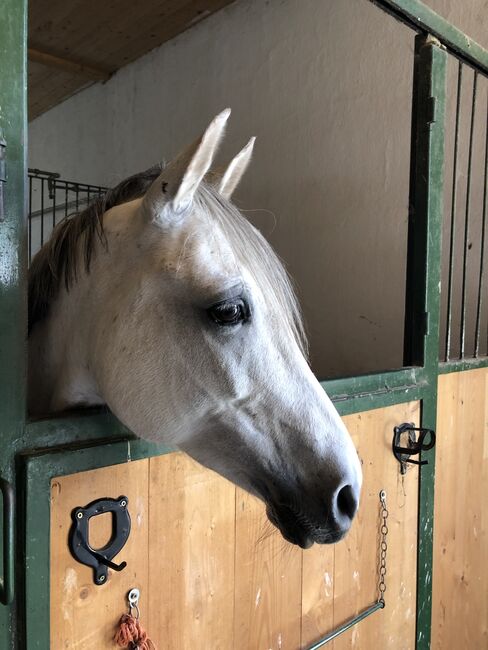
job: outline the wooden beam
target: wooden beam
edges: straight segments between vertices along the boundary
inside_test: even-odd
[[[46,66],[59,69],[69,73],[83,76],[88,79],[96,81],[107,81],[111,75],[109,72],[71,60],[63,58],[29,47],[28,50],[28,60],[42,64]]]

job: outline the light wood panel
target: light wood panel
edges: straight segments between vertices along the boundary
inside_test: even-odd
[[[348,538],[334,546],[317,546],[304,552],[284,541],[266,518],[262,503],[179,452],[151,459],[55,479],[52,484],[51,601],[52,648],[110,650],[115,623],[125,610],[125,595],[132,586],[140,586],[142,621],[159,650],[296,650],[304,648],[375,601],[377,593],[379,529],[380,517],[378,492],[386,488],[389,510],[387,608],[371,616],[334,642],[334,649],[355,648],[362,650],[406,650],[414,647],[417,502],[417,469],[411,468],[403,479],[390,450],[393,427],[403,421],[418,421],[418,405],[413,403],[346,417],[346,422],[363,460],[364,484],[359,514]],[[111,572],[109,582],[100,588],[92,584],[91,571],[71,558],[66,544],[72,508],[105,496],[114,497],[124,493],[129,497],[133,528],[129,542],[116,561],[127,560],[128,568],[118,574]],[[94,519],[89,538],[96,547],[106,543],[111,523],[101,516]]]
[[[444,375],[439,378],[437,442],[436,447],[436,475],[434,537],[432,640],[432,648],[439,650],[457,650],[467,648],[483,650],[488,648],[488,393],[488,368]]]
[[[29,46],[39,52],[80,65],[112,73],[177,35],[231,2],[232,0],[148,0],[136,4],[128,0],[55,0],[30,0],[29,5]],[[87,84],[87,76],[74,72],[70,74],[55,67],[34,63],[29,65],[29,119],[33,118],[59,103]]]
[[[364,480],[359,511],[351,530],[345,539],[333,547],[318,547],[304,554],[303,615],[303,644],[311,643],[375,602],[378,592],[378,554],[380,518],[379,493],[382,488],[387,491],[388,519],[388,543],[386,608],[374,614],[342,635],[331,644],[335,650],[350,648],[374,650],[406,650],[415,648],[415,630],[418,470],[412,465],[404,477],[400,476],[397,463],[391,452],[393,427],[402,422],[419,422],[419,403],[411,403],[349,416],[344,419],[352,436],[362,462]]]
[[[233,643],[235,516],[235,489],[233,485],[199,465],[181,452],[150,459],[150,539],[149,552],[151,604],[147,626],[159,649],[180,650],[194,648],[211,648],[217,650],[229,650]]]
[[[72,475],[52,480],[51,488],[51,541],[50,546],[51,568],[51,650],[86,650],[114,648],[113,637],[119,617],[126,611],[126,594],[133,587],[140,588],[142,594],[148,594],[148,573],[147,552],[149,536],[148,479],[149,460],[144,460]],[[71,511],[78,506],[84,506],[93,500],[106,497],[115,498],[121,495],[128,495],[132,526],[130,537],[115,562],[127,561],[127,567],[120,573],[110,571],[109,581],[101,586],[94,585],[92,569],[75,561],[70,554],[67,541],[71,522]],[[101,515],[92,519],[90,524],[91,538],[94,544],[103,544],[110,535],[107,518]]]
[[[241,490],[237,490],[236,525],[235,625],[235,650],[244,648],[270,650],[293,650],[300,647],[301,587],[302,552],[299,548],[286,542],[277,531],[268,522],[261,502]]]

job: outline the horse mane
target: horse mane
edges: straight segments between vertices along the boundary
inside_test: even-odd
[[[84,270],[88,274],[95,245],[98,240],[107,248],[103,225],[103,214],[113,207],[143,196],[151,184],[161,174],[162,164],[128,178],[89,205],[83,212],[66,217],[54,229],[50,238],[33,259],[29,272],[29,333],[35,324],[46,318],[51,305],[57,298],[62,280],[67,292],[76,283],[79,269],[80,257],[83,256]],[[301,312],[291,280],[282,262],[264,237],[241,213],[236,207],[219,194],[209,175],[206,182],[202,182],[194,198],[196,204],[211,222],[217,222],[232,247],[238,261],[249,270],[267,300],[281,316],[280,326],[286,326],[306,357],[308,348]]]
[[[35,324],[45,319],[52,303],[56,300],[62,281],[67,291],[77,282],[80,258],[82,254],[85,273],[89,272],[94,248],[98,239],[106,249],[107,244],[103,226],[103,216],[106,211],[113,207],[143,196],[150,185],[161,174],[161,166],[157,165],[149,169],[129,177],[92,202],[85,210],[68,216],[58,223],[53,230],[49,239],[34,257],[29,269],[28,284],[28,328],[30,333]]]

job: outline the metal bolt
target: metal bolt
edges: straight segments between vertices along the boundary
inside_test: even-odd
[[[125,507],[127,505],[127,501],[126,500],[122,500],[121,502],[120,500],[120,505],[121,507]]]
[[[82,519],[83,518],[83,514],[82,512],[78,512],[77,515],[76,515],[78,519]]]
[[[106,576],[102,575],[99,578],[99,582],[103,582],[105,581],[105,577]]]

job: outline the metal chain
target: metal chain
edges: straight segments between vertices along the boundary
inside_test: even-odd
[[[379,563],[378,601],[384,608],[385,602],[384,596],[386,589],[386,561],[388,545],[387,544],[387,536],[388,532],[387,519],[389,515],[386,502],[386,494],[385,490],[381,490],[379,494],[381,508],[380,512],[381,518],[381,526],[380,530],[381,536],[380,544]]]

